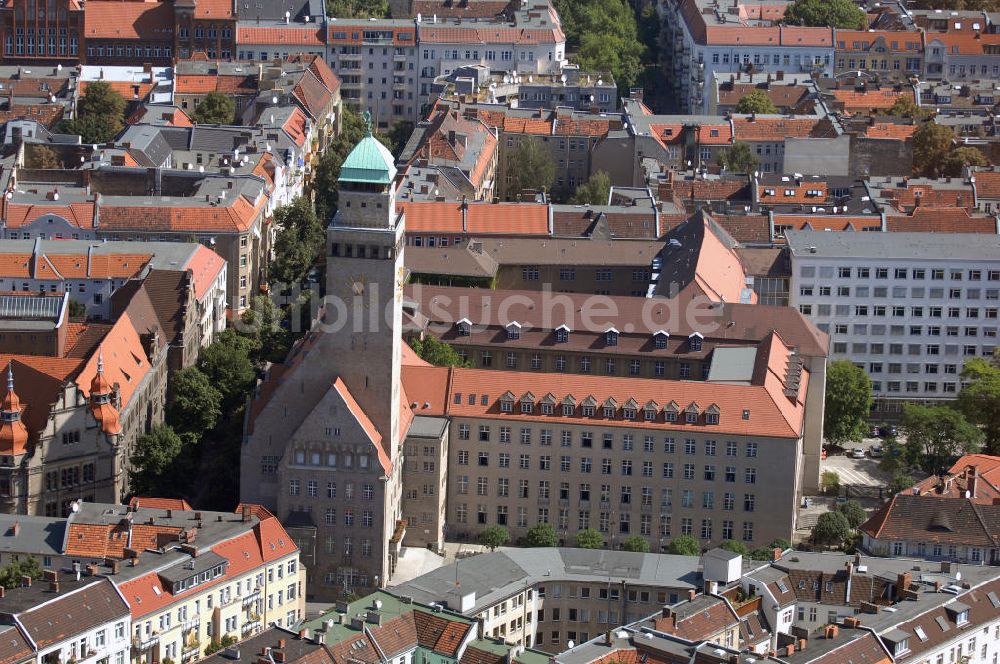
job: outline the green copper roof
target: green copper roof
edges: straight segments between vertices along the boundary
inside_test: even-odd
[[[342,165],[339,181],[372,184],[390,184],[397,173],[391,152],[380,142],[369,133],[366,137],[359,142],[346,158]]]

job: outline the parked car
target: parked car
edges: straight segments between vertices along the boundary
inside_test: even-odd
[[[877,426],[871,426],[869,433],[869,437],[880,437],[882,432],[881,428]]]
[[[881,445],[874,445],[869,449],[869,453],[872,458],[882,458],[884,455],[884,451]]]
[[[866,457],[865,452],[863,448],[857,447],[851,450],[850,457],[856,459],[862,459]]]
[[[884,438],[892,437],[896,437],[898,434],[898,430],[896,426],[890,426],[886,427],[881,428],[880,436]]]

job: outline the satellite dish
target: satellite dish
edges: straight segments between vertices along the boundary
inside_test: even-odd
[[[75,513],[79,512],[80,508],[79,502],[74,500],[71,504],[71,511]]]
[[[276,96],[272,96],[272,104],[275,104],[275,106],[278,102],[278,97]]]
[[[561,83],[565,84],[567,80],[567,77],[565,73],[560,76]]]
[[[955,577],[957,581],[961,581],[962,577],[962,573],[959,571],[957,571],[955,575]]]
[[[57,64],[57,68],[56,66],[57,71],[62,71],[62,64]]]
[[[375,608],[379,611],[381,609],[383,605],[381,600],[376,600],[374,604]]]
[[[598,78],[597,84],[598,86],[602,86],[603,84],[603,79]]]
[[[569,640],[567,643],[568,650],[569,649],[571,649],[575,647],[575,644],[573,640]]]
[[[533,77],[534,76],[530,75],[528,77],[528,82],[531,83],[533,82]]]

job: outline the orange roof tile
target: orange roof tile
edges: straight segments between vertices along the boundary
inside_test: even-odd
[[[946,50],[946,54],[971,55],[983,55],[986,51],[986,47],[1000,45],[1000,34],[989,34],[957,32],[935,33],[926,37],[927,49],[933,48],[934,41],[940,43]]]
[[[470,24],[452,27],[431,27],[425,22],[421,28],[420,39],[422,43],[461,44],[508,43],[523,45],[533,45],[555,43],[566,38],[559,27],[548,29],[508,27],[504,24]]]
[[[903,140],[910,138],[916,129],[916,125],[910,125],[890,123],[877,123],[867,127],[865,131],[866,136],[870,138],[877,138]]]
[[[1000,172],[992,171],[979,171],[975,173],[976,180],[975,187],[978,197],[981,198],[995,199],[1000,198]]]
[[[72,225],[82,228],[93,228],[94,202],[87,202],[71,203],[67,205],[39,204],[23,204],[15,201],[7,204],[6,215],[6,227],[16,229],[30,224],[42,216],[49,214],[60,216]]]
[[[172,4],[150,1],[139,1],[125,2],[105,0],[88,0],[84,14],[84,34],[87,39],[120,39],[173,42],[174,17]]]
[[[789,137],[802,138],[829,136],[833,135],[833,130],[829,123],[817,118],[798,118],[750,116],[737,116],[732,119],[736,141],[782,141]]]
[[[205,296],[209,289],[225,266],[225,260],[213,251],[200,244],[185,268],[191,272],[195,295],[195,299],[199,301]]]
[[[917,208],[909,215],[889,215],[886,220],[887,230],[891,232],[930,232],[998,234],[997,223],[994,218],[986,216],[971,216],[964,208],[939,208],[922,206]]]
[[[697,133],[698,141],[701,145],[729,145],[732,141],[732,130],[730,125],[727,123],[718,125],[699,125]]]
[[[917,206],[938,208],[953,207],[960,207],[968,210],[974,206],[974,197],[972,185],[968,184],[960,188],[937,188],[930,184],[920,184],[916,185],[909,185],[905,188],[888,188],[883,190],[882,195],[889,200],[893,208],[899,211],[905,211]]]
[[[129,505],[134,508],[173,509],[185,511],[189,511],[193,509],[184,499],[149,497],[143,497],[135,496],[130,499]]]
[[[862,31],[837,29],[836,34],[838,44],[836,48],[838,52],[867,52],[873,47],[884,47],[890,52],[902,53],[907,51],[914,52],[920,52],[921,37],[920,33],[914,32],[879,30]],[[896,42],[896,48],[893,48],[892,44]]]
[[[129,404],[132,396],[151,367],[140,337],[129,316],[126,312],[120,316],[100,344],[101,354],[94,353],[85,364],[76,379],[77,384],[83,393],[89,396],[91,384],[97,373],[99,356],[103,354],[104,374],[112,385],[117,384],[123,406]]]
[[[120,94],[126,101],[133,100],[146,101],[151,93],[156,87],[155,83],[147,82],[107,81],[100,81],[108,84],[112,89]],[[79,84],[79,95],[85,95],[87,86],[98,81],[81,81]],[[117,4],[132,4],[130,3],[114,3]]]
[[[308,121],[304,113],[296,106],[291,114],[286,120],[282,127],[297,145],[302,146],[305,142]]]
[[[279,27],[239,27],[237,31],[237,40],[239,44],[262,45],[298,45],[320,47],[324,46],[322,28],[314,26],[305,27],[289,26]]]
[[[234,76],[224,75],[180,75],[175,78],[174,84],[175,88],[175,94],[206,94],[210,92],[218,92],[226,94],[256,94],[258,87],[255,77],[247,75]]]
[[[900,92],[893,90],[875,90],[863,92],[859,92],[852,89],[838,89],[831,92],[835,99],[843,105],[846,112],[853,112],[867,110],[887,109],[892,107],[899,98],[905,97],[913,101],[914,97],[912,90]]]
[[[235,17],[233,0],[196,0],[194,16],[197,19],[222,19],[231,18]]]
[[[347,406],[350,411],[365,432],[376,451],[378,455],[381,466],[386,473],[391,473],[392,464],[385,452],[381,443],[382,437],[367,415],[354,398],[341,378],[337,377],[332,386]]]
[[[774,214],[774,224],[776,228],[780,226],[784,227],[789,226],[795,230],[809,229],[814,230],[848,231],[860,231],[868,229],[875,230],[881,230],[881,216],[817,215],[784,215]]]
[[[236,196],[228,207],[181,207],[181,203],[171,206],[117,205],[113,203],[105,203],[101,208],[101,226],[105,229],[133,229],[146,231],[169,230],[187,230],[201,232],[213,231],[222,232],[243,232],[251,228],[260,211],[263,201],[256,207],[242,196]]]
[[[467,234],[480,236],[497,235],[548,235],[548,205],[532,203],[468,203],[465,216],[466,223],[463,227],[462,204],[457,202],[422,201],[398,203],[398,207],[405,213],[407,231],[413,233],[423,233],[438,232],[452,234]]]

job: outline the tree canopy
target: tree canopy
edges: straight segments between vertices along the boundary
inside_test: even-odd
[[[328,16],[338,18],[385,18],[389,16],[389,7],[388,0],[326,0],[326,12]]]
[[[796,0],[787,7],[784,17],[785,24],[817,27],[833,27],[841,29],[867,30],[867,15],[851,0]]]
[[[423,339],[414,338],[409,341],[410,346],[419,357],[436,366],[467,367],[471,365],[460,356],[451,344],[440,340],[432,334],[427,333]]]
[[[510,542],[510,533],[505,527],[498,525],[484,527],[479,533],[477,539],[478,543],[488,548],[492,551]]]
[[[701,553],[701,546],[699,540],[689,535],[682,535],[673,539],[667,547],[667,553],[678,555],[699,556]]]
[[[11,589],[20,587],[24,577],[29,577],[36,580],[42,577],[43,569],[38,559],[33,556],[11,560],[7,565],[0,569],[0,586],[6,589]]]
[[[224,413],[242,406],[256,378],[255,368],[250,358],[252,353],[259,352],[259,343],[254,340],[240,335],[231,328],[221,333],[216,342],[201,351],[198,361],[198,366],[210,379],[223,398],[222,404]]]
[[[857,529],[867,518],[867,512],[857,500],[849,500],[837,506],[837,510],[846,517],[852,529]]]
[[[902,425],[907,437],[906,445],[919,460],[921,467],[928,473],[939,475],[947,471],[953,459],[961,454],[978,452],[983,438],[982,432],[956,409],[946,406],[937,406],[931,407],[907,403],[903,407]]]
[[[84,94],[77,103],[77,117],[71,120],[62,120],[57,127],[59,132],[80,135],[82,143],[97,144],[107,143],[112,140],[124,126],[125,99],[106,81],[94,81],[88,83]]]
[[[575,543],[577,548],[598,549],[603,548],[605,544],[605,540],[601,532],[593,528],[588,528],[578,531],[575,537]]]
[[[824,437],[832,443],[840,445],[852,440],[860,439],[866,433],[867,421],[873,402],[871,381],[865,371],[846,359],[831,363],[827,368],[827,377],[824,423]]]
[[[912,136],[913,158],[913,175],[935,178],[940,177],[944,171],[946,157],[953,147],[954,133],[949,127],[930,121],[922,124],[915,130]]]
[[[967,418],[981,427],[984,435],[984,453],[992,455],[1000,455],[1000,369],[995,362],[981,358],[970,358],[964,365],[961,377],[964,386],[958,394],[958,403]]]
[[[540,140],[526,137],[511,151],[511,162],[517,165],[511,171],[512,181],[507,185],[506,196],[509,200],[517,200],[524,190],[550,190],[555,179],[555,163],[551,154]]]
[[[199,438],[207,431],[215,427],[221,415],[222,395],[211,382],[207,375],[196,367],[187,367],[173,372],[170,376],[170,397],[166,410],[166,421],[172,423],[176,431],[182,435],[187,434]]]
[[[167,471],[180,455],[184,447],[183,439],[168,424],[157,424],[149,432],[137,437],[131,459],[134,468],[130,473],[131,490],[137,495],[170,495],[170,475]]]
[[[741,542],[733,540],[724,540],[719,546],[719,548],[747,557],[751,554],[746,545]]]
[[[973,147],[963,146],[955,148],[948,152],[941,167],[943,175],[947,177],[961,177],[964,169],[969,166],[978,167],[986,167],[989,163],[984,154],[979,150]]]
[[[742,97],[738,102],[735,108],[736,113],[747,114],[753,113],[764,114],[775,114],[780,111],[764,90],[758,89],[754,89]]]
[[[849,522],[846,516],[842,513],[838,511],[830,511],[820,515],[812,531],[812,536],[815,543],[822,545],[829,545],[840,546],[850,535],[852,530]]]
[[[614,77],[620,93],[625,94],[636,82],[641,72],[646,46],[640,39],[635,14],[627,0],[555,0],[555,7],[559,14],[563,30],[567,39],[567,50],[576,53],[576,60],[583,70],[593,72],[610,72]]]
[[[746,142],[737,141],[732,146],[720,151],[717,161],[719,165],[728,171],[739,173],[750,174],[754,172],[759,165],[759,161],[750,146]]]
[[[198,105],[192,115],[192,120],[197,124],[233,124],[235,120],[236,105],[234,99],[227,95],[214,91],[208,93]]]
[[[309,200],[304,197],[298,197],[291,204],[278,208],[274,214],[274,222],[278,230],[274,246],[275,258],[270,269],[270,282],[283,285],[282,290],[293,284],[301,283],[324,249],[326,235],[324,227],[318,218]]]
[[[606,205],[609,199],[611,184],[610,176],[606,171],[600,170],[591,175],[587,181],[577,187],[576,191],[569,202],[576,205]]]
[[[547,523],[538,523],[527,531],[525,538],[525,545],[529,547],[554,547],[558,545],[558,535],[552,526]]]
[[[638,535],[632,535],[624,540],[622,544],[622,549],[626,551],[635,552],[646,553],[650,552],[650,546],[649,542],[645,537]]]
[[[908,94],[906,95],[900,95],[893,104],[886,112],[887,115],[898,117],[906,117],[919,118],[923,117],[927,114],[927,110],[917,105],[912,97]]]

